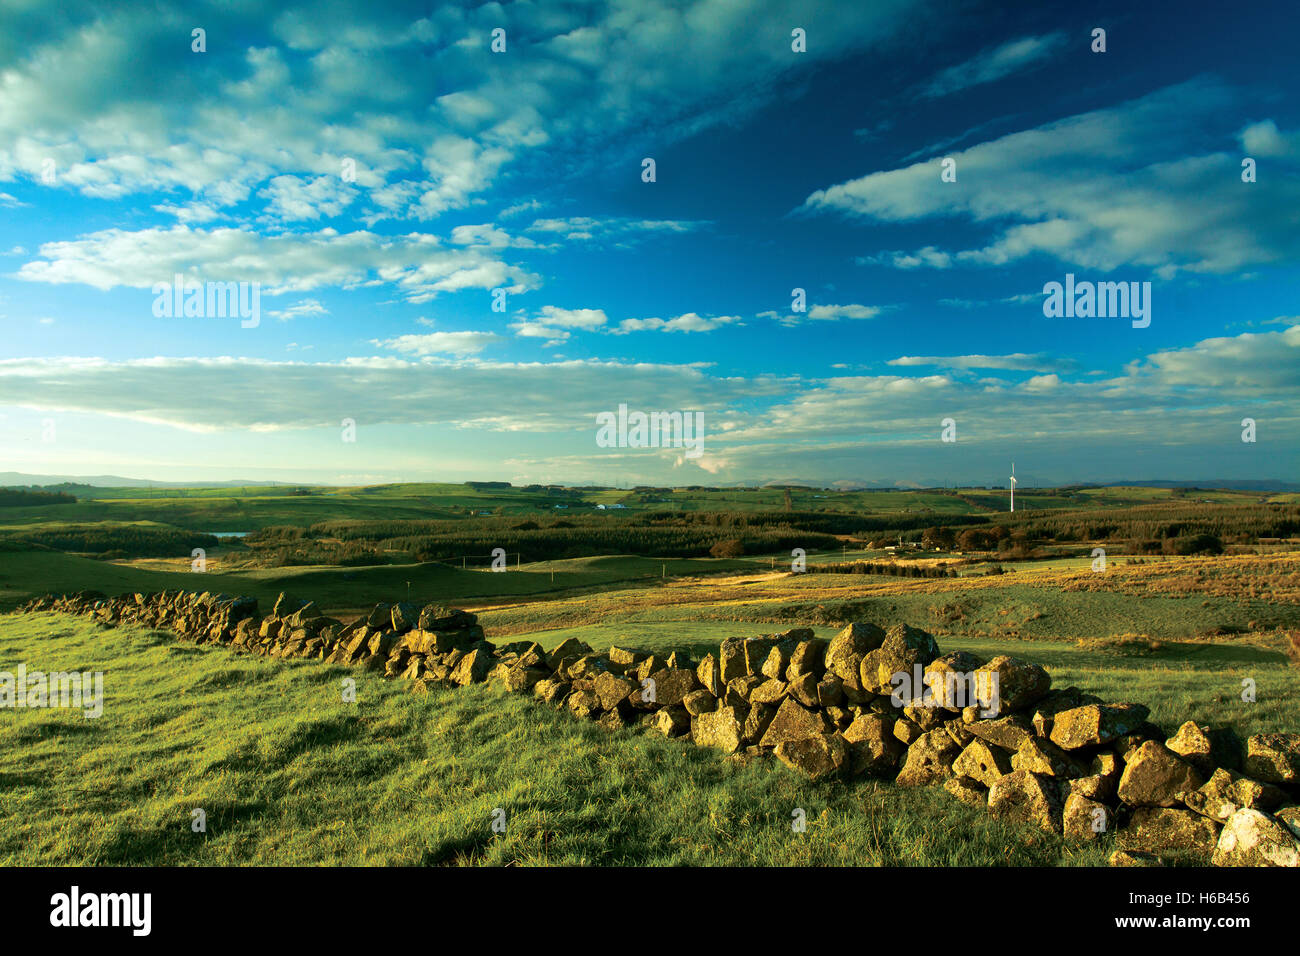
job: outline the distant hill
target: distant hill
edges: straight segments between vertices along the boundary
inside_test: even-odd
[[[205,481],[167,482],[110,475],[84,476],[39,475],[14,472],[0,472],[0,487],[46,487],[60,485],[88,487],[151,488],[200,488],[301,486],[301,483],[266,481]]]

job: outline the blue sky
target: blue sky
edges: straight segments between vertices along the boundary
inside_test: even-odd
[[[0,471],[188,479],[362,482],[426,479],[691,484],[792,480],[852,484],[1004,483],[1011,460],[1028,482],[1295,477],[1300,460],[1300,112],[1289,6],[1267,3],[1224,14],[1216,4],[987,4],[892,0],[870,3],[628,0],[577,4],[132,4],[4,5],[0,26]],[[1070,273],[1080,280],[1151,283],[1151,325],[1136,329],[1127,318],[1046,318],[1042,287]],[[703,412],[704,452],[596,446],[596,414],[618,408]],[[180,273],[189,281],[258,283],[259,319],[155,316],[153,287]],[[956,421],[956,442],[940,441],[943,418]],[[1256,420],[1256,442],[1242,442],[1242,418]],[[793,289],[805,289],[807,311],[792,309]]]

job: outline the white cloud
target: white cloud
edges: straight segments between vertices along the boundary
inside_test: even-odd
[[[887,310],[885,306],[866,306],[858,304],[837,305],[833,304],[811,305],[805,313],[782,313],[771,310],[758,313],[757,317],[775,320],[786,326],[795,326],[808,321],[838,321],[842,319],[862,320],[875,318]]]
[[[438,332],[423,334],[408,334],[385,340],[372,340],[372,345],[418,356],[427,356],[447,354],[461,356],[477,354],[489,345],[501,341],[501,337],[492,333],[471,331],[460,331],[456,332]]]
[[[329,314],[327,309],[317,299],[304,299],[282,310],[268,310],[268,316],[285,321],[304,316]]]
[[[802,209],[832,211],[878,221],[903,222],[942,217],[966,218],[996,231],[986,247],[954,251],[927,246],[913,253],[893,252],[861,257],[859,263],[888,263],[898,268],[949,268],[959,264],[999,266],[1040,253],[1077,266],[1109,271],[1126,266],[1145,267],[1167,277],[1181,271],[1220,273],[1300,258],[1300,235],[1286,211],[1300,206],[1300,183],[1295,153],[1271,161],[1279,168],[1263,182],[1243,184],[1235,136],[1225,129],[1222,152],[1201,151],[1209,128],[1223,125],[1222,115],[1240,108],[1240,95],[1208,79],[1173,86],[1116,107],[1083,114],[981,144],[955,154],[957,182],[941,182],[936,161],[872,174],[810,194]],[[1262,126],[1247,136],[1272,150],[1275,138]]]
[[[505,288],[513,294],[534,288],[538,277],[495,258],[481,248],[447,248],[434,236],[419,233],[390,237],[363,231],[343,233],[328,228],[312,233],[261,235],[245,229],[227,228],[207,230],[180,225],[136,231],[109,229],[74,240],[42,244],[38,258],[23,265],[16,276],[23,280],[55,284],[82,283],[105,291],[120,287],[149,288],[179,273],[195,281],[255,281],[267,286],[266,294],[309,291],[326,286],[349,288],[368,283],[393,284],[410,302],[425,302],[439,293],[467,289]]]
[[[1048,35],[1024,37],[981,52],[971,59],[942,71],[922,92],[923,97],[937,98],[974,86],[994,81],[1041,63],[1063,46],[1067,38],[1064,32],[1056,32]]]
[[[742,323],[741,316],[701,316],[693,311],[666,320],[657,317],[645,318],[630,318],[619,323],[618,333],[653,330],[668,332],[707,332],[726,325]]]

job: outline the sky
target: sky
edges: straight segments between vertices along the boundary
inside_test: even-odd
[[[1054,3],[594,0],[582,3],[45,3],[0,1],[0,471],[158,479],[360,483],[481,480],[674,486],[801,481],[830,486],[1005,485],[1013,462],[1022,483],[1295,478],[1300,472],[1300,82],[1294,63],[1295,12],[1289,3]],[[698,447],[637,447],[601,439],[598,418],[623,406],[631,413],[682,412],[702,424]],[[1047,315],[1045,288],[1123,282],[1146,315]],[[220,315],[206,296],[244,282],[246,313]],[[172,311],[174,276],[199,307]]]

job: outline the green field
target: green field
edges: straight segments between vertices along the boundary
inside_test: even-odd
[[[8,711],[0,722],[0,865],[444,864],[759,865],[1104,865],[1110,844],[1078,847],[1035,829],[999,823],[936,788],[910,790],[876,782],[813,784],[774,762],[742,762],[637,729],[612,732],[558,710],[486,685],[414,695],[408,685],[347,668],[238,656],[225,649],[179,646],[168,634],[132,628],[110,630],[63,616],[0,617],[0,668],[87,669],[105,672],[105,713],[93,721],[71,711]],[[342,703],[342,678],[357,679],[357,703]],[[195,808],[206,812],[207,832],[191,830]],[[806,815],[807,832],[795,833],[791,824],[797,809]],[[496,809],[505,810],[505,833],[491,830]]]

